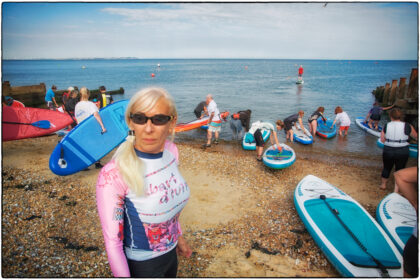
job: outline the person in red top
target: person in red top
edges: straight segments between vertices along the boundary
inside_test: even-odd
[[[298,76],[301,77],[302,77],[304,70],[301,64],[298,71]]]

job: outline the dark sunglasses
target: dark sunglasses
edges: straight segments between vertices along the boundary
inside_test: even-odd
[[[153,124],[156,125],[164,125],[168,123],[169,121],[173,119],[173,116],[164,115],[162,114],[158,114],[151,117],[147,117],[146,115],[142,113],[138,113],[134,114],[130,113],[130,119],[135,123],[141,125],[146,124],[149,119],[150,119]]]

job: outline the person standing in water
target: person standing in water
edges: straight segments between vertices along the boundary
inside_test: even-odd
[[[303,74],[304,70],[302,65],[301,64],[298,70],[298,79],[300,82],[303,78]]]
[[[215,139],[214,143],[217,145],[220,142],[218,141],[221,128],[222,122],[220,118],[220,113],[216,103],[213,99],[212,95],[208,94],[206,97],[207,110],[209,115],[208,127],[207,136],[207,143],[203,145],[203,148],[211,147],[211,143],[213,132],[215,133]]]

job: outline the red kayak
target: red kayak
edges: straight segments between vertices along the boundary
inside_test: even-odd
[[[68,114],[50,110],[44,109],[26,107],[22,108],[3,106],[2,109],[2,141],[8,141],[36,137],[51,134],[73,123],[72,119]]]
[[[208,116],[186,123],[180,123],[176,125],[175,130],[176,133],[180,132],[187,131],[198,128],[204,125],[207,125],[209,118]],[[224,119],[228,117],[229,116],[229,112],[223,112],[220,114],[220,118]]]

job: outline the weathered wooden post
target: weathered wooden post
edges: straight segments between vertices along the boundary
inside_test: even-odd
[[[396,99],[403,99],[405,97],[406,89],[407,89],[406,82],[406,78],[402,77],[401,76],[400,81],[396,97]]]
[[[384,106],[388,105],[388,103],[390,92],[390,84],[388,83],[386,83],[383,97],[382,103],[386,105]]]
[[[413,99],[417,98],[418,100],[418,70],[417,68],[413,68],[411,73],[410,80],[408,87],[408,90],[405,98],[409,99]]]
[[[395,102],[397,90],[398,84],[398,80],[394,80],[392,81],[391,90],[389,96],[387,105],[391,105]]]

